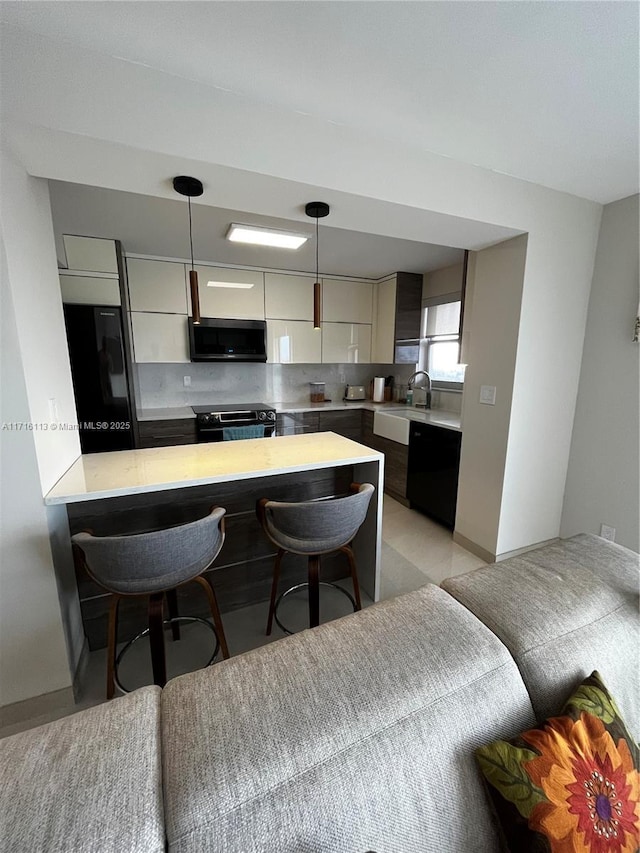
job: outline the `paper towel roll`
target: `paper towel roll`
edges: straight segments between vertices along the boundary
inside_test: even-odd
[[[384,402],[384,391],[385,381],[384,377],[374,377],[373,402]]]

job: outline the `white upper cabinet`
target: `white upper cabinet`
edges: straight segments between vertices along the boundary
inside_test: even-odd
[[[394,362],[395,344],[396,302],[396,295],[397,281],[395,275],[388,279],[378,282],[375,288],[375,296],[376,306],[372,346],[372,359],[374,363],[390,364]]]
[[[115,240],[71,235],[62,235],[68,269],[74,270],[89,271],[111,273],[118,273],[116,246]]]
[[[190,357],[187,320],[186,315],[140,312],[130,312],[133,343],[134,359],[137,363],[179,363],[190,362]]]
[[[99,277],[70,275],[60,274],[61,291],[63,303],[117,306],[121,304],[120,288],[118,277]]]
[[[180,263],[131,258],[126,258],[130,304],[130,310],[137,311],[169,313],[187,315],[187,294],[185,282],[185,265]]]
[[[322,327],[322,363],[371,363],[371,325],[367,324],[323,322]]]
[[[271,273],[265,273],[265,315],[267,319],[304,320],[313,321],[313,291],[314,277]]]
[[[373,307],[373,282],[322,278],[322,317],[324,321],[371,324]]]
[[[267,350],[269,363],[320,363],[321,357],[322,335],[320,330],[314,329],[312,321],[282,320],[267,320]]]
[[[202,317],[234,319],[250,319],[265,320],[264,299],[264,273],[259,271],[206,266],[196,266],[199,282],[200,313]],[[189,268],[188,264],[185,268],[187,288]],[[191,314],[190,295],[188,292],[188,307]]]

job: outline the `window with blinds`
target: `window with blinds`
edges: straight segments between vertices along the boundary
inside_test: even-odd
[[[457,293],[453,299],[449,296],[435,297],[423,301],[422,331],[421,335],[419,369],[427,370],[433,382],[454,383],[457,387],[464,382],[465,366],[459,364],[459,333],[461,306],[461,301]]]

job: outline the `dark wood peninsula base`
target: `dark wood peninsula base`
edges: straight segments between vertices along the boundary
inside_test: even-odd
[[[371,482],[377,492],[353,544],[361,587],[374,601],[379,599],[383,472],[382,454],[332,432],[254,440],[81,456],[45,498],[47,505],[65,505],[69,536],[86,529],[99,536],[129,535],[186,523],[205,516],[213,505],[226,508],[226,541],[209,574],[223,614],[264,601],[266,617],[276,549],[262,531],[256,516],[256,503],[262,498],[295,502],[349,494],[351,482]],[[80,562],[74,566],[83,628],[90,650],[106,647],[109,594],[91,579]],[[145,598],[130,597],[121,601],[119,617],[119,638],[131,638],[148,625]],[[207,617],[208,603],[197,584],[188,584],[177,590],[180,615]],[[306,580],[307,558],[288,554],[282,564],[281,589]],[[337,553],[322,560],[321,580],[333,581],[350,576],[345,555]]]

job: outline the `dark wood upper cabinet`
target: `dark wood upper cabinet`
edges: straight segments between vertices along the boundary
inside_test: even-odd
[[[396,320],[395,337],[396,341],[405,340],[415,340],[420,338],[421,309],[423,282],[423,275],[398,271],[396,290]]]
[[[396,305],[394,363],[416,363],[418,359],[419,340],[421,329],[421,322],[423,275],[405,272],[397,272],[396,277]]]

